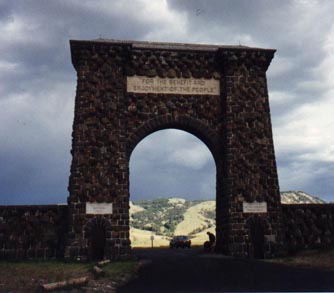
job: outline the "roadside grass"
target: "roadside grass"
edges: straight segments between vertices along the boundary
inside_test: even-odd
[[[11,291],[16,292],[33,292],[39,288],[43,284],[67,280],[80,277],[87,276],[91,277],[93,279],[92,269],[95,264],[94,262],[82,263],[59,261],[55,260],[43,261],[0,261],[0,292],[7,292]],[[136,272],[138,266],[136,261],[131,260],[129,261],[112,262],[104,266],[103,269],[106,273],[104,279],[111,279],[114,281],[122,280],[126,275],[133,274]]]
[[[122,278],[126,275],[131,275],[136,273],[138,268],[138,261],[132,260],[128,260],[130,261],[123,261],[113,262],[103,266],[103,270],[105,271],[105,278],[111,278],[114,280],[118,280],[116,279]]]
[[[319,250],[313,249],[315,250],[308,250],[296,253],[296,254],[270,260],[270,262],[278,263],[291,266],[309,267],[322,269],[334,271],[334,249],[323,249]]]
[[[92,263],[84,263],[86,264],[59,261],[53,260],[55,261],[0,261],[0,293],[3,289],[8,290],[13,290],[24,291],[35,290],[42,284],[60,281],[89,274],[89,270],[92,266]]]

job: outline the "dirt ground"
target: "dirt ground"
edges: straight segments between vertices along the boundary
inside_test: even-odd
[[[79,289],[72,289],[65,292],[115,292],[117,287],[128,281],[136,272],[138,268],[138,261],[113,262],[103,267],[105,274],[104,278],[95,279],[92,269],[95,263],[77,263],[58,261],[22,261],[18,262],[8,261],[0,261],[0,292],[41,292],[41,285],[85,276],[89,276],[89,283]]]
[[[213,254],[203,254],[201,247],[194,247],[190,249],[171,249],[167,248],[147,249],[134,249],[133,253],[136,260],[121,262],[112,262],[103,268],[107,274],[103,277],[95,280],[91,270],[95,263],[68,263],[60,261],[28,261],[16,262],[0,261],[0,292],[38,292],[42,284],[64,280],[76,277],[89,276],[90,280],[88,284],[78,289],[57,292],[117,292],[121,293],[130,292],[204,292],[251,291],[334,291],[334,249],[325,251],[307,251],[294,256],[271,260],[255,260],[234,258]]]
[[[302,252],[295,255],[277,259],[269,260],[274,263],[284,264],[288,266],[299,267],[319,269],[325,270],[329,270],[334,272],[334,249],[327,250],[310,250]]]

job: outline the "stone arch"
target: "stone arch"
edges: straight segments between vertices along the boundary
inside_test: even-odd
[[[115,257],[131,253],[129,237],[129,159],[134,148],[146,136],[158,130],[174,128],[189,132],[204,142],[213,155],[217,167],[216,186],[216,218],[217,226],[216,249],[229,255],[244,256],[249,229],[245,228],[245,222],[249,215],[243,209],[243,202],[252,202],[258,198],[267,203],[268,209],[266,216],[271,226],[271,236],[276,237],[277,247],[282,243],[280,226],[282,222],[277,171],[273,144],[266,76],[266,71],[276,50],[245,47],[134,42],[109,40],[95,41],[71,41],[72,62],[77,72],[77,88],[73,129],[71,174],[69,181],[69,213],[68,242],[65,255],[71,258],[86,255],[89,240],[83,231],[85,224],[92,219],[84,207],[88,201],[102,205],[109,202],[114,209],[107,217],[114,229],[110,235],[106,247]],[[109,227],[99,224],[106,232]],[[263,212],[255,210],[254,214]]]
[[[89,220],[84,227],[83,232],[84,230],[84,239],[86,239],[87,243],[88,254],[88,258],[94,260],[100,260],[106,257],[107,250],[106,249],[107,235],[110,235],[112,230],[112,226],[109,220],[102,216],[96,216]]]
[[[180,116],[164,115],[149,120],[144,124],[140,126],[128,140],[127,147],[127,158],[130,159],[132,153],[137,144],[147,136],[151,134],[156,131],[172,128],[182,130],[191,134],[192,134],[198,138],[207,146],[211,153],[217,165],[219,155],[219,151],[218,153],[220,139],[217,133],[201,121],[188,116]]]

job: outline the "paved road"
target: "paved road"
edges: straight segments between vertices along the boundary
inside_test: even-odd
[[[218,255],[203,254],[197,249],[185,250],[180,249],[176,250],[163,249],[157,250],[144,249],[146,250],[134,250],[134,254],[143,260],[148,260],[146,265],[140,269],[138,278],[134,280],[118,291],[119,293],[146,292],[206,292],[239,291],[334,291],[334,271],[326,271],[317,269],[303,268],[294,268],[289,266],[271,263],[267,261],[231,258]]]

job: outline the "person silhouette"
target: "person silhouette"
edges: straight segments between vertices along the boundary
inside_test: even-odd
[[[214,244],[216,239],[213,233],[209,232],[207,232],[207,234],[209,238],[209,242],[213,245]]]
[[[204,251],[209,252],[213,251],[212,250],[216,239],[214,234],[210,232],[207,232],[207,234],[209,237],[209,241],[206,241],[204,244]]]

